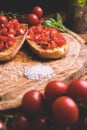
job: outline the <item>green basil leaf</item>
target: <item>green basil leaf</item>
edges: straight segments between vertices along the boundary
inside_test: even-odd
[[[46,20],[42,23],[44,26],[53,27],[51,28],[56,28],[61,31],[64,32],[68,31],[67,30],[65,26],[63,25],[63,21],[61,15],[58,13],[57,13],[53,16],[55,17],[44,19]]]

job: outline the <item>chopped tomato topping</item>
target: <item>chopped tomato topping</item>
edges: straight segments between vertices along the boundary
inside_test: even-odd
[[[51,28],[43,26],[42,24],[38,24],[38,25],[33,26],[28,29],[28,31],[29,39],[34,41],[44,49],[50,49],[58,47],[60,47],[65,44],[66,44],[66,41],[62,34],[55,28]]]
[[[7,17],[7,22],[3,23],[0,23],[0,51],[3,51],[4,49],[8,49],[12,46],[13,46],[16,41],[16,37],[20,35],[23,35],[25,33],[26,29],[24,24],[20,23],[19,22],[17,19],[10,19],[10,21]]]

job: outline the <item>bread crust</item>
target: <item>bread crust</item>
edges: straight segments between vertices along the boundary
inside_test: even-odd
[[[13,46],[8,49],[3,50],[5,51],[0,52],[0,61],[4,61],[11,60],[14,56],[15,58],[15,54],[16,55],[23,44],[26,38],[28,30],[28,25],[27,24],[23,24],[25,25],[25,34],[24,35],[20,35],[16,37],[16,41]]]
[[[68,43],[64,44],[63,46],[54,48],[52,49],[48,49],[46,50],[41,48],[41,46],[36,44],[37,43],[29,39],[28,35],[27,37],[27,41],[30,47],[34,53],[35,53],[40,57],[48,59],[54,59],[61,58],[65,56],[68,50],[68,45],[69,47]]]

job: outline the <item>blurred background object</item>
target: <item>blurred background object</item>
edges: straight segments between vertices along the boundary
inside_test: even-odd
[[[0,10],[8,11],[15,12],[26,13],[30,12],[32,8],[36,5],[38,5],[43,6],[41,7],[45,10],[44,11],[45,14],[57,12],[61,10],[66,10],[69,2],[71,0],[0,0]]]
[[[37,5],[41,6],[42,7],[44,11],[44,15],[51,14],[58,12],[62,12],[64,20],[64,24],[73,31],[77,33],[87,33],[87,0],[13,0],[15,1],[9,0],[0,0],[0,10],[6,12],[18,13],[23,14],[27,14],[31,12],[33,7]]]
[[[67,12],[66,26],[68,26],[68,28],[69,28],[76,32],[77,33],[87,33],[87,0],[71,0],[70,3],[68,13]]]

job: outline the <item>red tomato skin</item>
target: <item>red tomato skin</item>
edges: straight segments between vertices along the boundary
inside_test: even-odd
[[[72,81],[68,86],[67,95],[71,97],[76,100],[82,101],[82,100],[87,98],[87,81],[82,79],[76,79]]]
[[[54,121],[58,124],[64,125],[68,126],[66,125],[72,125],[76,123],[77,123],[79,116],[79,110],[77,106],[77,105],[73,99],[67,96],[62,96],[58,98],[53,102],[52,107],[52,113]]]
[[[34,13],[39,17],[42,17],[43,15],[43,9],[39,6],[35,6],[32,11]]]
[[[30,129],[30,124],[31,124],[29,119],[27,119],[24,115],[20,115],[16,117],[14,121],[14,129],[17,130],[25,130]]]
[[[55,80],[48,82],[48,83],[45,88],[44,95],[46,99],[49,103],[52,103],[54,100],[55,99],[60,96],[65,95],[67,92],[67,88],[68,88],[66,84],[62,82],[57,80]]]
[[[7,36],[8,32],[8,29],[5,27],[4,27],[0,30],[0,34],[6,36]]]
[[[8,34],[7,36],[10,38],[14,38],[14,34]]]
[[[42,93],[38,92],[40,91],[34,90],[32,90],[26,93],[25,94],[23,97],[22,101],[22,105],[25,111],[26,111],[30,114],[28,115],[35,115],[39,113],[42,109],[42,103],[43,97]]]
[[[11,34],[13,34],[15,37],[16,31],[15,30],[11,28],[12,29],[9,29],[8,33]]]
[[[30,25],[35,25],[39,24],[40,21],[39,20],[38,16],[36,14],[32,13],[31,12],[28,16],[28,21]]]
[[[8,21],[7,17],[3,15],[1,15],[0,18],[0,24],[6,24]]]
[[[11,21],[14,25],[19,23],[18,19],[14,18],[15,19],[11,19]]]

